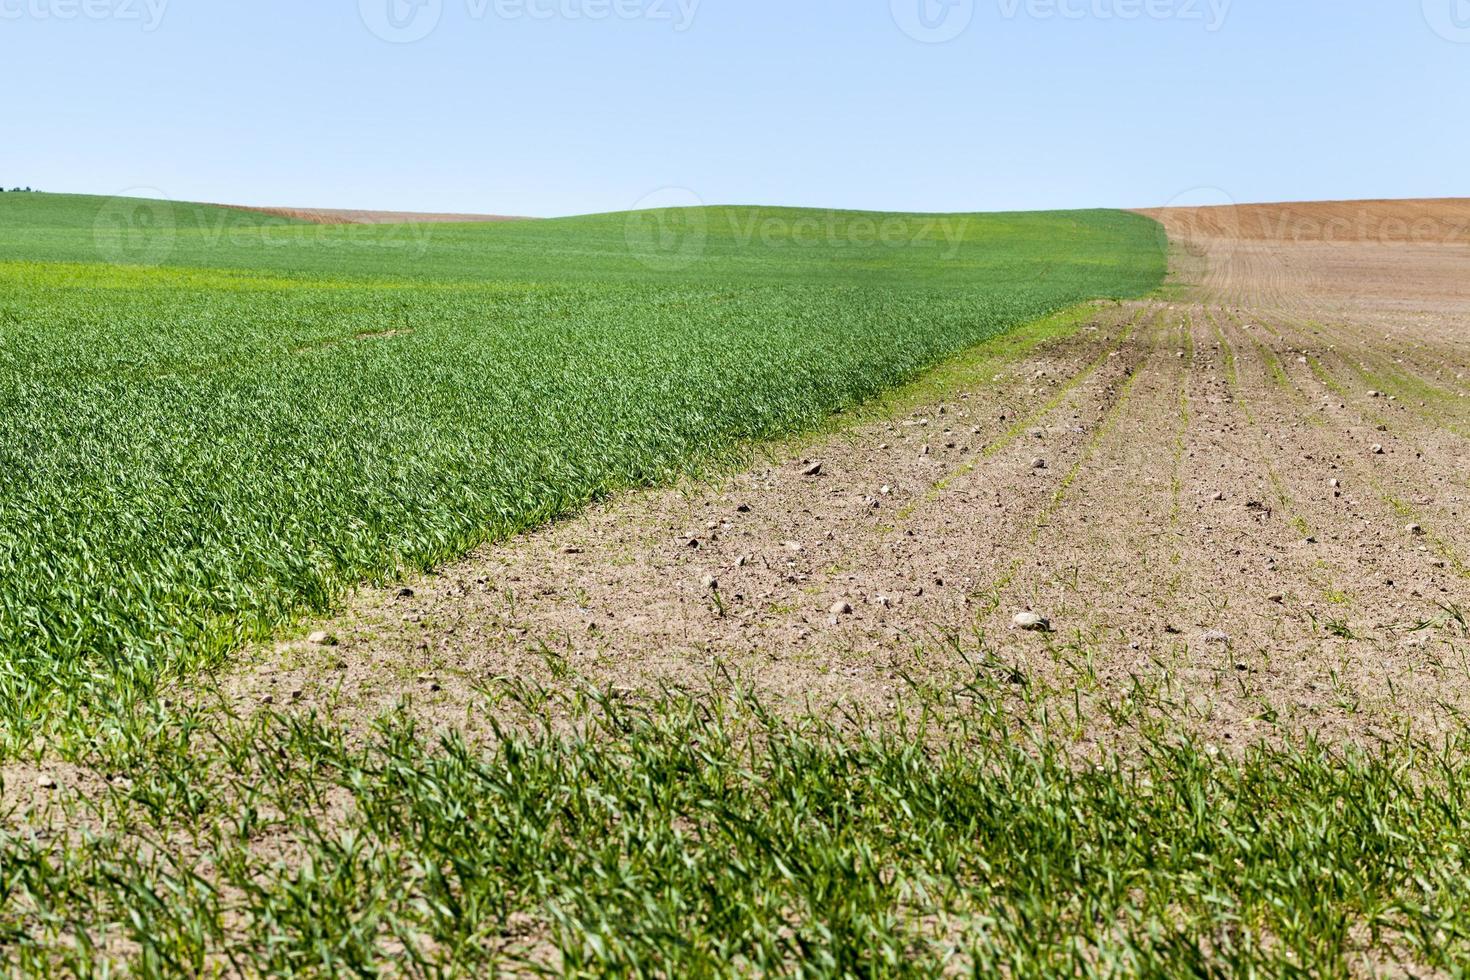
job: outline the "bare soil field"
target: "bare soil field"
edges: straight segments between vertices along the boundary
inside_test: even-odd
[[[408,224],[493,222],[531,219],[510,216],[454,213],[436,213],[366,210],[274,207],[254,207],[231,205],[241,210],[328,225],[363,224]]]
[[[475,730],[475,687],[497,676],[585,676],[627,690],[698,684],[716,666],[794,709],[860,703],[882,711],[902,684],[950,675],[980,659],[1025,685],[1090,680],[1097,700],[1153,697],[1183,710],[1182,722],[1225,747],[1306,731],[1331,741],[1371,744],[1407,729],[1429,735],[1470,707],[1470,453],[1470,245],[1460,236],[1406,243],[1367,233],[1349,241],[1256,233],[1261,228],[1371,214],[1378,223],[1433,221],[1448,229],[1470,219],[1466,202],[1372,203],[1244,209],[1234,217],[1155,211],[1176,242],[1175,283],[1161,300],[1095,306],[1078,331],[1030,342],[1024,334],[954,363],[924,385],[830,434],[777,449],[749,469],[711,484],[620,496],[575,519],[479,552],[433,575],[359,593],[338,618],[307,627],[320,634],[255,651],[221,685],[237,706],[294,704],[367,718],[405,698],[434,723]],[[1051,631],[1018,629],[1014,617],[1029,610],[1047,618]],[[1103,727],[1078,739],[1107,739]]]
[[[1438,311],[1455,316],[1470,306],[1470,279],[1465,273],[1470,246],[1470,199],[1370,201],[1140,210],[1163,224],[1178,252],[1177,275],[1199,287],[1194,297],[1205,303],[1249,305],[1307,313],[1318,309],[1326,315],[1354,310]]]
[[[1425,244],[1470,244],[1470,199],[1412,199],[1404,200],[1371,200],[1142,209],[1138,212],[1160,221],[1176,241],[1232,239],[1278,243],[1330,242],[1376,244],[1414,243]]]

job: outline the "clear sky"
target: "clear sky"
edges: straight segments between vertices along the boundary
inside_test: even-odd
[[[549,215],[627,209],[645,200],[943,211],[1121,206],[1383,196],[1470,196],[1470,0],[0,0],[0,181],[56,191],[157,193],[178,200]]]

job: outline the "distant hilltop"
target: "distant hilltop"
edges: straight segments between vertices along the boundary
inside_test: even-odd
[[[364,224],[453,223],[535,220],[514,216],[454,213],[432,213],[368,210],[274,207],[254,207],[238,205],[226,205],[241,210],[329,225]]]

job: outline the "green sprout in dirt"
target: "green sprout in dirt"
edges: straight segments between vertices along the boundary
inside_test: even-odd
[[[491,972],[695,976],[799,971],[806,976],[1307,975],[1454,972],[1470,953],[1469,730],[1436,747],[1406,739],[1390,747],[1333,749],[1306,736],[1226,752],[1178,728],[1156,690],[1101,701],[1117,730],[1110,751],[1083,750],[1059,735],[1087,705],[1064,691],[1015,687],[1003,666],[978,657],[973,676],[952,686],[913,687],[889,719],[851,711],[787,717],[724,675],[706,689],[613,696],[572,679],[549,687],[514,679],[488,685],[483,706],[494,733],[484,744],[420,732],[410,714],[394,711],[357,733],[317,715],[270,714],[228,721],[215,710],[182,716],[145,739],[97,750],[92,766],[139,775],[68,799],[65,830],[1,832],[0,956],[12,970],[93,974],[122,966],[144,975],[244,974],[474,976]]]

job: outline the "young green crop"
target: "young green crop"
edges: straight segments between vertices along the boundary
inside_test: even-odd
[[[247,639],[268,634],[303,609],[326,609],[352,582],[450,558],[481,542],[543,522],[616,489],[654,484],[724,461],[751,441],[799,430],[1020,323],[1092,297],[1142,295],[1161,281],[1165,259],[1154,223],[1118,212],[926,216],[725,208],[476,225],[324,227],[209,206],[20,194],[0,201],[0,548],[0,752],[16,752],[40,730],[67,732],[153,693],[160,681],[218,660]]]
[[[1064,976],[1244,976],[1455,975],[1470,955],[1469,732],[1438,748],[1407,739],[1379,750],[1335,750],[1306,738],[1225,755],[1176,727],[1181,705],[1162,706],[1154,689],[1108,700],[1113,749],[1098,757],[1066,742],[1073,691],[1022,689],[979,659],[975,675],[948,687],[902,692],[897,717],[784,718],[721,676],[704,692],[645,691],[632,702],[577,684],[494,683],[476,712],[498,723],[493,739],[427,738],[406,714],[389,713],[366,738],[325,717],[280,713],[231,722],[209,707],[86,760],[96,770],[133,776],[67,799],[60,833],[0,827],[0,966],[28,974],[101,975],[119,967],[142,976],[452,976],[521,975],[706,977],[780,973],[815,977]]]

